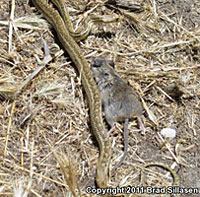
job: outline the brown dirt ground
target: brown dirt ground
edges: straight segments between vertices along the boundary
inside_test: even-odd
[[[142,135],[139,131],[137,122],[134,118],[129,124],[129,153],[122,165],[116,172],[110,176],[109,186],[114,188],[118,186],[135,186],[139,185],[140,169],[132,166],[133,163],[142,166],[147,162],[160,162],[169,166],[174,166],[180,180],[180,187],[200,188],[200,103],[200,0],[157,0],[139,0],[132,5],[138,9],[128,9],[123,6],[119,12],[120,0],[114,6],[112,0],[108,6],[99,6],[91,13],[104,14],[115,14],[121,16],[122,20],[118,23],[95,25],[87,39],[78,44],[86,58],[90,63],[93,57],[104,56],[115,61],[116,69],[125,80],[135,87],[147,106],[144,112],[144,119],[146,134]],[[81,191],[83,196],[95,196],[86,194],[85,188],[89,185],[94,187],[95,167],[98,156],[98,147],[90,131],[89,123],[88,106],[80,81],[80,77],[66,53],[63,54],[55,35],[51,29],[44,28],[39,30],[17,28],[13,31],[11,52],[8,54],[9,30],[8,25],[0,25],[0,34],[0,124],[0,196],[12,196],[18,192],[21,184],[22,191],[27,189],[28,196],[71,196],[71,192],[58,163],[59,159],[52,153],[56,150],[66,159],[65,168],[67,175],[72,174],[71,181],[74,179]],[[18,94],[14,100],[13,96],[17,88],[39,65],[35,55],[42,59],[44,55],[42,38],[48,43],[53,60]],[[123,152],[123,134],[119,131],[123,128],[123,124],[117,124],[117,128],[112,135],[113,143],[113,154],[111,162],[111,170],[118,158]],[[26,0],[16,0],[15,4],[14,19],[31,16],[38,14],[37,10]],[[68,3],[75,11],[69,15],[74,19],[79,18],[81,13],[89,11],[102,1],[91,1]],[[12,4],[10,0],[0,0],[0,21],[9,21]],[[176,129],[176,137],[171,140],[161,141],[158,135],[162,128],[169,128]],[[147,185],[158,187],[172,185],[172,181],[159,175],[158,180],[162,183],[154,183],[148,180]],[[178,165],[165,145],[168,145],[180,163]],[[150,117],[150,113],[154,114],[154,122]],[[181,194],[180,196],[194,196],[191,194]],[[152,176],[144,179],[157,179]],[[158,194],[152,196],[170,196]],[[62,55],[54,55],[59,51]],[[53,144],[54,150],[49,144]],[[125,196],[135,196],[131,194]]]

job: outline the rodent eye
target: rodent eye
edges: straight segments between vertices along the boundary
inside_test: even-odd
[[[104,76],[109,76],[109,73],[104,73]]]
[[[91,66],[96,67],[101,67],[104,61],[102,58],[96,58],[95,60],[94,58],[93,65]]]

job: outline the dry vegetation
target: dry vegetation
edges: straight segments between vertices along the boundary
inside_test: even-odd
[[[37,11],[27,0],[0,0],[0,131],[0,196],[72,196],[95,196],[84,193],[87,185],[94,186],[95,166],[98,156],[98,148],[90,131],[87,102],[80,81],[80,77],[67,54],[63,52],[54,33]],[[111,174],[109,183],[110,187],[134,185],[139,185],[140,169],[132,165],[144,166],[145,162],[154,161],[163,163],[174,168],[180,178],[180,187],[187,187],[200,188],[200,157],[199,153],[200,143],[200,6],[199,0],[145,0],[131,1],[109,0],[105,6],[100,6],[101,0],[81,1],[74,1],[70,3],[66,0],[74,25],[84,12],[88,11],[92,14],[115,14],[121,16],[121,21],[117,23],[95,25],[87,39],[78,43],[89,63],[94,57],[103,56],[114,60],[117,70],[123,78],[136,88],[142,99],[145,107],[144,116],[146,131],[145,136],[140,133],[135,118],[129,124],[129,154],[121,167],[115,173]],[[112,135],[113,141],[113,156],[111,162],[111,169],[116,163],[123,151],[122,124],[118,124],[116,129]],[[161,129],[170,127],[176,130],[176,137],[171,140],[161,139],[160,133]],[[157,178],[166,186],[172,184],[172,180],[168,179],[160,174]],[[155,184],[146,179],[146,184],[154,186]],[[50,50],[50,55],[44,53],[44,48]],[[156,183],[157,188],[162,184]]]

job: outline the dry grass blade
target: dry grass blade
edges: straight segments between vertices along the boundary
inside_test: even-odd
[[[14,22],[16,26],[16,27],[26,29],[36,30],[43,29],[47,29],[49,28],[49,24],[45,21],[47,20],[41,19],[41,16],[37,16],[33,15],[35,16],[31,16],[21,17],[19,18],[14,20]]]
[[[25,196],[24,193],[24,189],[23,184],[24,184],[22,180],[18,181],[20,180],[16,181],[16,182],[13,189],[13,197],[22,197],[27,197],[27,195]]]
[[[0,96],[4,98],[8,98],[8,99],[13,97],[13,95],[14,95],[18,92],[19,88],[17,85],[14,85],[10,84],[6,86],[1,86],[0,89]]]
[[[45,21],[47,20],[41,19],[41,16],[38,16],[34,15],[32,16],[26,16],[14,19],[13,22],[17,28],[27,29],[34,30],[38,30],[47,29],[49,28],[49,24]],[[9,25],[9,22],[8,21],[0,21],[0,25],[7,25],[5,26]]]
[[[174,159],[177,163],[178,164],[180,164],[180,162],[176,156],[171,149],[168,143],[166,143],[162,136],[161,137],[160,133],[157,133],[157,134],[161,140],[165,145],[168,150]]]
[[[142,97],[139,99],[141,99],[143,106],[148,115],[149,119],[156,125],[158,126],[158,123],[156,117],[153,113],[149,108]]]
[[[175,100],[173,98],[169,96],[166,92],[159,87],[156,87],[160,92],[164,94],[167,98],[173,102]]]
[[[12,104],[12,106],[9,119],[7,130],[7,133],[5,141],[4,154],[3,163],[3,165],[6,159],[7,153],[7,151],[8,143],[10,135],[11,126],[12,124],[12,120],[15,108],[16,100],[14,100]]]
[[[69,157],[62,153],[62,154],[55,151],[53,151],[54,155],[56,158],[57,162],[58,162],[62,172],[64,176],[64,178],[72,193],[74,197],[78,196],[77,195],[76,189],[77,191],[77,188],[79,192],[79,196],[81,196],[80,190],[78,185],[77,176],[78,178],[77,171],[77,167],[75,163]]]
[[[66,87],[62,84],[57,84],[57,82],[55,83],[47,84],[43,84],[42,87],[41,87],[35,92],[33,96],[36,97],[42,97],[42,96],[46,97],[52,95],[56,95],[60,94],[60,92]]]
[[[154,13],[157,17],[158,16],[157,9],[156,1],[154,0],[152,0],[153,7]]]
[[[15,4],[15,0],[12,0],[12,4],[10,16],[9,31],[9,44],[8,53],[10,53],[12,49],[11,50],[12,46],[12,42],[13,28],[13,24],[12,23],[14,20]]]
[[[58,153],[43,133],[43,136],[47,144],[48,144],[56,159],[59,164],[60,167],[65,180],[70,189],[71,192],[74,197],[78,196],[77,195],[77,188],[78,190],[79,196],[81,196],[81,192],[79,187],[78,185],[77,176],[78,178],[77,170],[77,166],[74,161],[72,161],[70,157],[63,153]]]
[[[17,67],[17,65],[10,61],[9,61],[3,57],[2,57],[0,57],[0,61],[5,62],[13,66],[9,71],[10,71]],[[5,52],[3,51],[0,52],[3,53]],[[3,55],[1,53],[0,55],[1,56]],[[9,73],[8,71],[7,73]],[[3,74],[3,76],[4,76],[4,75]],[[2,76],[1,77],[2,79]]]

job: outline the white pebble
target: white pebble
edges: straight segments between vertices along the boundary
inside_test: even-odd
[[[171,128],[163,128],[160,133],[161,133],[162,136],[166,138],[171,138],[171,139],[175,138],[176,134],[176,130]]]

